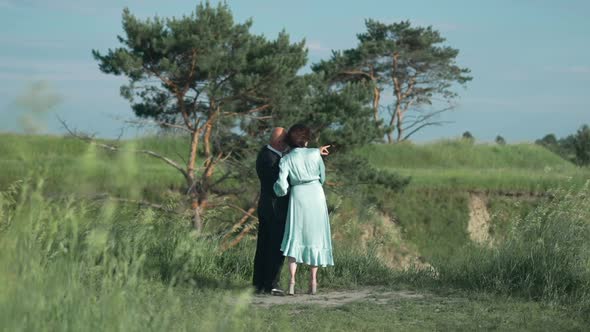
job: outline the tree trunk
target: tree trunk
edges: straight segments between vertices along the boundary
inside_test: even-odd
[[[189,153],[189,158],[187,162],[187,194],[192,197],[191,202],[191,206],[192,220],[193,228],[200,234],[203,228],[202,213],[203,212],[202,205],[199,198],[196,196],[195,169],[196,160],[198,149],[199,136],[201,131],[196,127],[191,133],[191,143]]]
[[[189,158],[187,164],[187,170],[188,176],[191,180],[190,187],[193,183],[192,182],[194,179],[194,173],[198,146],[200,131],[199,129],[196,129],[191,132],[191,144],[189,154]]]
[[[403,114],[400,109],[397,114],[397,142],[399,142],[402,140],[403,136]]]
[[[199,205],[198,200],[193,200],[191,203],[192,214],[193,228],[200,234],[202,231],[203,227],[203,223],[201,215],[201,209]]]
[[[377,86],[374,88],[373,103],[374,119],[375,123],[377,123],[379,119],[379,111],[380,93],[379,89]]]
[[[402,88],[397,76],[397,72],[398,60],[399,53],[392,53],[392,62],[391,67],[392,69],[391,74],[393,85],[393,93],[396,98],[395,111],[390,120],[389,127],[391,129],[397,119],[397,126],[398,136],[397,141],[399,142],[402,129],[401,127],[402,117],[402,110],[401,110],[403,98],[402,92]],[[393,143],[392,132],[388,132],[388,142],[389,144]]]
[[[397,125],[396,127],[398,131],[398,136],[400,132],[401,126],[400,122],[401,124],[402,118],[401,120],[402,115],[401,108],[401,103],[398,99],[398,101],[396,101],[395,112],[392,114],[389,125],[389,128],[392,128],[396,122],[397,119]],[[388,143],[390,144],[394,143],[394,141],[392,131],[389,131],[387,135],[388,139]],[[397,141],[399,141],[399,135],[398,137]]]
[[[202,233],[204,225],[202,218],[203,213],[207,204],[207,199],[195,198],[192,199],[191,204],[192,221],[193,227],[198,234]]]
[[[375,71],[373,65],[371,65],[370,68],[370,74],[369,74],[371,81],[372,82],[374,86],[373,91],[373,103],[374,119],[375,123],[377,123],[379,119],[379,112],[380,92],[379,87],[377,81],[375,77]]]
[[[391,131],[387,132],[387,140],[388,144],[390,144],[394,143],[394,140],[392,132],[394,131],[390,128],[392,128],[395,122],[396,115],[395,111],[391,116],[389,126],[390,130]]]
[[[388,144],[392,144],[393,142],[393,137],[391,132],[388,132],[387,135]]]

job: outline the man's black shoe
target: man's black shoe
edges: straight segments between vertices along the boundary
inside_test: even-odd
[[[270,294],[274,296],[285,296],[285,292],[279,288],[273,288],[272,290],[271,288]]]

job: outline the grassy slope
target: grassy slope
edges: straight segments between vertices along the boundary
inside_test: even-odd
[[[407,143],[392,145],[371,145],[356,152],[366,157],[374,166],[412,177],[411,183],[403,192],[385,197],[382,203],[383,207],[403,227],[406,237],[418,247],[421,254],[428,260],[437,255],[448,257],[469,241],[467,232],[469,192],[488,192],[488,208],[492,217],[492,231],[496,237],[502,237],[508,228],[507,223],[513,216],[525,214],[535,203],[535,199],[526,201],[502,196],[502,193],[538,194],[544,192],[548,189],[569,183],[579,187],[590,178],[590,171],[579,168],[542,147],[530,144],[507,145],[503,146],[476,144],[456,140],[417,145]]]
[[[468,213],[467,206],[469,197],[466,191],[515,192],[543,192],[548,188],[560,185],[569,179],[572,183],[579,184],[590,177],[590,171],[580,169],[545,149],[535,145],[525,144],[500,146],[496,145],[476,145],[460,141],[443,141],[424,145],[403,144],[389,145],[372,145],[357,151],[377,167],[412,177],[412,181],[403,193],[384,196],[380,205],[402,226],[406,238],[419,248],[420,253],[428,260],[435,254],[450,255],[460,246],[468,241],[467,229]],[[142,188],[130,194],[157,201],[163,199],[167,188],[183,186],[183,181],[177,172],[160,161],[143,155],[107,153],[98,148],[93,149],[80,140],[55,136],[32,136],[8,134],[0,134],[0,189],[31,174],[44,174],[46,192],[53,194],[79,192],[89,195],[106,192],[119,195],[129,195],[129,188]],[[147,148],[166,155],[180,162],[188,149],[188,142],[179,139],[157,137],[121,143],[136,148]],[[514,206],[514,200],[503,197],[491,195],[488,203],[491,213],[498,216],[494,231],[500,236],[506,228],[506,222],[515,210],[522,210],[522,206]]]
[[[436,255],[453,255],[459,246],[469,241],[466,233],[468,190],[497,191],[542,191],[571,177],[576,184],[589,177],[589,172],[576,167],[545,150],[531,145],[513,145],[503,146],[471,145],[458,142],[442,142],[425,145],[370,146],[358,152],[368,157],[375,166],[412,176],[413,181],[404,192],[383,198],[383,206],[403,228],[404,237],[414,243],[427,260]],[[539,304],[496,297],[477,296],[467,299],[462,295],[455,297],[435,298],[425,301],[409,301],[376,307],[372,304],[358,303],[328,310],[311,307],[278,307],[271,310],[247,309],[245,315],[260,318],[255,324],[266,326],[280,316],[280,325],[298,329],[320,325],[346,329],[355,330],[364,326],[377,330],[398,327],[402,329],[516,329],[581,329],[584,323],[568,316],[559,308],[546,308]],[[52,191],[80,190],[87,182],[87,190],[122,192],[139,183],[147,188],[139,196],[161,191],[171,185],[181,185],[181,180],[175,172],[155,159],[126,154],[116,156],[100,152],[101,157],[97,159],[85,143],[76,140],[57,137],[6,135],[0,137],[0,190],[4,190],[12,182],[28,175],[44,171],[47,187]],[[502,198],[491,198],[489,205],[493,212],[505,212],[494,230],[500,233],[506,228],[507,215],[522,214],[523,205],[514,206],[513,200]],[[132,143],[174,156],[178,153],[183,156],[187,145],[177,140],[151,139]],[[324,283],[346,285],[359,278],[339,269],[361,266],[355,262],[323,271]],[[192,302],[192,295],[185,305],[188,312],[203,307],[201,301]],[[296,322],[290,320],[294,311],[300,314]],[[358,284],[376,284],[369,280]],[[129,168],[130,161],[138,167]]]
[[[424,145],[403,144],[389,145],[372,145],[357,151],[377,167],[412,177],[412,181],[403,193],[382,197],[381,205],[402,227],[406,239],[411,241],[428,261],[435,254],[448,256],[468,240],[467,229],[468,213],[467,206],[469,197],[466,191],[515,192],[542,192],[549,188],[562,184],[569,179],[573,183],[580,184],[590,177],[590,171],[580,169],[545,149],[535,145],[525,144],[500,146],[496,145],[476,145],[460,141],[443,141]],[[143,155],[107,153],[98,148],[93,149],[80,140],[55,136],[32,136],[8,134],[0,134],[0,190],[17,180],[35,174],[44,174],[46,192],[53,194],[79,192],[89,195],[106,192],[119,195],[129,195],[129,188],[140,188],[139,192],[131,193],[151,200],[163,200],[167,188],[183,186],[183,181],[177,172],[158,160]],[[146,148],[167,155],[181,163],[189,144],[181,139],[159,137],[122,142],[134,148]],[[522,210],[522,206],[515,206],[513,199],[491,195],[488,203],[491,213],[498,216],[495,220],[495,232],[500,236],[506,228],[506,221],[518,210]]]
[[[141,154],[127,153],[114,154],[97,147],[93,147],[77,139],[54,136],[32,136],[8,134],[0,134],[0,169],[2,173],[0,177],[0,189],[5,188],[12,183],[26,177],[43,175],[46,191],[51,194],[78,192],[101,193],[107,191],[113,194],[126,195],[130,187],[140,187],[142,191],[141,195],[150,199],[160,199],[163,190],[172,186],[177,188],[183,184],[183,179],[177,171],[155,159]],[[134,141],[127,141],[115,144],[137,149],[142,148],[165,154],[178,162],[183,163],[179,156],[185,156],[189,146],[179,139],[161,138],[151,138]]]
[[[460,141],[443,141],[424,145],[403,144],[391,145],[371,145],[357,152],[366,157],[377,167],[397,172],[412,177],[412,188],[435,188],[456,190],[460,189],[532,191],[543,191],[550,187],[558,185],[569,179],[579,183],[590,177],[590,172],[581,170],[553,153],[539,146],[528,144],[506,145],[505,146],[472,144]]]
[[[526,191],[541,191],[560,184],[569,179],[578,183],[590,177],[590,172],[582,170],[545,149],[536,145],[526,144],[500,146],[494,145],[475,145],[459,141],[444,141],[425,145],[400,144],[392,145],[372,145],[357,151],[377,167],[413,177],[410,189],[424,188],[429,189],[503,190]],[[0,166],[2,170],[0,184],[5,185],[9,182],[27,175],[31,171],[50,168],[54,178],[61,179],[70,175],[75,175],[82,170],[87,171],[88,165],[81,164],[78,157],[87,156],[89,149],[87,144],[76,139],[53,136],[31,136],[8,134],[0,134]],[[124,167],[124,158],[133,158],[141,168],[141,181],[148,186],[157,186],[166,187],[172,184],[179,184],[178,177],[174,170],[157,160],[144,156],[116,156],[100,151],[105,157],[93,161],[93,168],[95,175],[111,175],[117,172],[117,167]],[[150,138],[127,142],[122,143],[137,148],[145,148],[162,153],[182,163],[182,159],[188,149],[188,143],[180,139],[162,138]]]

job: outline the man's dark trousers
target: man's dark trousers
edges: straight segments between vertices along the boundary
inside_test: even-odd
[[[274,184],[278,178],[280,157],[277,153],[272,151],[266,146],[261,149],[258,155],[256,162],[256,169],[260,182],[261,190],[258,206],[258,215],[259,221],[258,230],[257,247],[254,262],[253,284],[257,291],[269,292],[274,288],[278,288],[281,270],[284,260],[283,254],[280,250],[284,232],[289,200],[288,196],[282,197],[277,197],[274,192],[273,188]]]

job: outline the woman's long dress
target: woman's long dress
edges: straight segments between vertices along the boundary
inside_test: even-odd
[[[291,186],[291,191],[285,231],[281,247],[284,256],[295,258],[297,263],[305,263],[312,266],[325,266],[334,265],[332,253],[331,235],[325,195],[322,186],[325,180],[325,167],[319,149],[296,148],[281,159],[279,177],[274,186],[275,193],[279,196],[285,196]]]

